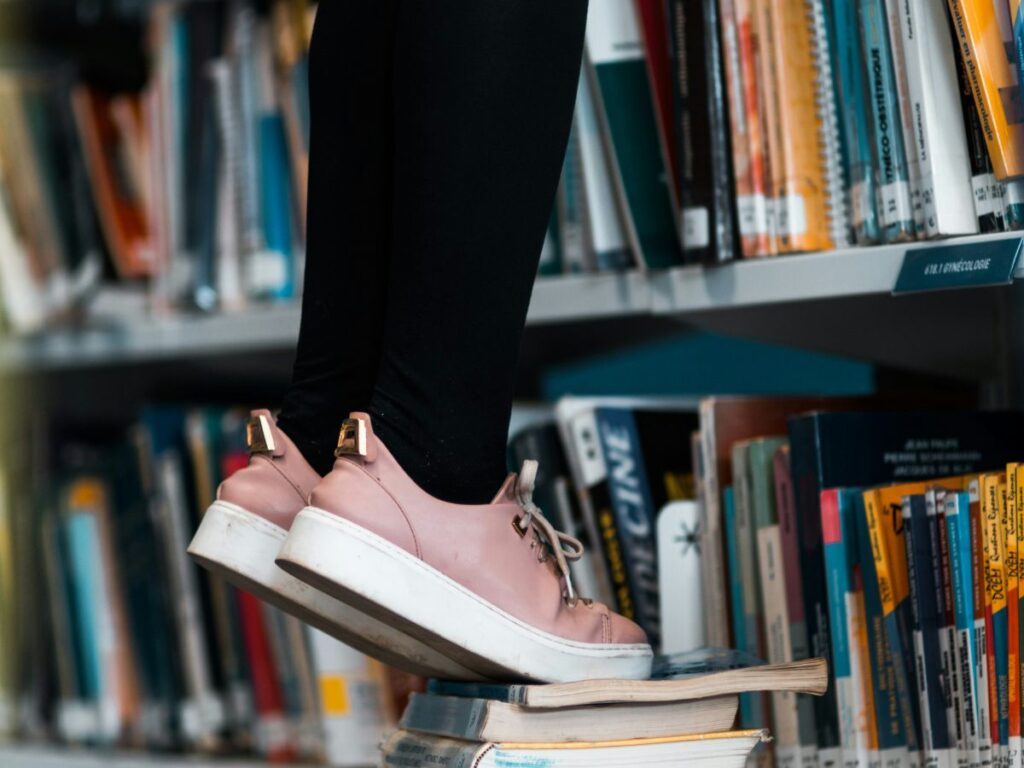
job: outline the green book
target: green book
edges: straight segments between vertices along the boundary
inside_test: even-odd
[[[648,81],[644,47],[634,5],[623,3],[595,3],[590,9],[586,34],[586,72],[592,85],[593,97],[611,162],[612,175],[628,237],[640,262],[650,268],[668,267],[682,262],[677,218],[673,210],[668,171],[660,147],[654,108]]]

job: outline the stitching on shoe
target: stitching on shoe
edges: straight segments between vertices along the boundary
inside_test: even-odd
[[[601,617],[603,642],[607,644],[612,644],[612,635],[610,618],[607,613],[602,613]]]
[[[371,474],[360,464],[350,460],[343,459],[345,464],[358,471],[373,482],[390,498],[397,508],[405,521],[413,540],[415,551],[415,557],[422,562],[423,560],[422,553],[415,530],[409,518],[402,505],[388,489],[383,484],[380,479]]]
[[[303,503],[307,503],[308,499],[299,486],[280,468],[277,463],[262,455],[258,455],[252,458],[254,461],[261,460],[275,470],[295,491],[299,496]]]

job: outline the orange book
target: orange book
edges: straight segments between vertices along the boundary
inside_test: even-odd
[[[774,254],[785,252],[779,237],[780,221],[786,218],[785,199],[778,199],[778,182],[784,166],[780,114],[781,108],[778,96],[776,61],[772,53],[776,47],[773,22],[773,0],[747,0],[752,11],[754,48],[756,69],[754,95],[759,106],[759,123],[763,138],[763,165],[765,173],[766,212],[769,253]]]
[[[963,59],[996,177],[1003,180],[1024,175],[1024,111],[1014,55],[1015,47],[1007,0],[948,0],[960,54]]]
[[[806,4],[783,0],[768,0],[773,31],[773,44],[762,51],[774,61],[777,112],[775,116],[781,149],[781,165],[773,162],[772,169],[776,203],[782,210],[778,222],[780,251],[818,251],[835,247],[831,232],[832,207],[829,197],[830,184],[827,169],[828,148],[824,140],[824,131],[819,106],[819,69],[814,30]]]
[[[758,96],[756,45],[752,0],[721,0],[721,30],[732,137],[733,166],[742,254],[746,258],[770,255],[773,251],[773,243],[769,236],[767,207],[770,194],[767,174],[761,109]]]

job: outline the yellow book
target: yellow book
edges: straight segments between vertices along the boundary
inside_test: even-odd
[[[1012,755],[1020,754],[1021,747],[1020,666],[1019,558],[1018,514],[1015,497],[1016,487],[1015,470],[1017,464],[1008,464],[1006,475],[1006,483],[1000,486],[1002,491],[1000,501],[1006,534],[1007,616],[1008,634],[1008,672],[1007,676],[1009,725],[1009,744]]]
[[[831,206],[827,168],[829,148],[825,145],[819,98],[819,66],[813,27],[806,3],[789,0],[769,0],[774,38],[771,47],[762,48],[764,54],[773,57],[778,108],[776,116],[781,144],[781,166],[772,165],[772,174],[776,200],[783,203],[784,214],[780,215],[778,225],[781,251],[815,251],[835,248],[831,233]]]
[[[948,0],[960,54],[964,61],[995,175],[1000,181],[1024,175],[1024,111],[1021,107],[1021,96],[1016,65],[1014,59],[1015,43],[1006,0]]]

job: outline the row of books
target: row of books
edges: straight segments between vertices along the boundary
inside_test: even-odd
[[[788,693],[741,697],[740,726],[771,728],[774,744],[758,752],[779,765],[829,766],[968,765],[1010,751],[1020,760],[1020,682],[1015,609],[988,606],[1015,605],[1016,540],[1007,522],[1015,503],[992,489],[1009,488],[1020,453],[1024,414],[972,412],[954,398],[932,402],[933,412],[903,411],[922,403],[880,398],[708,398],[701,402],[567,398],[556,404],[554,424],[530,427],[511,439],[513,458],[537,457],[547,469],[536,492],[555,520],[587,543],[588,555],[575,565],[574,581],[641,624],[662,652],[688,651],[699,646],[733,647],[774,664],[822,656],[831,662],[830,690],[820,700]],[[966,506],[961,526],[989,509],[1007,530],[950,529],[948,506],[955,495]],[[976,633],[971,651],[952,643],[948,622],[969,619],[958,631]],[[968,612],[956,615],[951,598],[936,592],[960,586]],[[1005,562],[1005,583],[992,579],[988,559]],[[988,507],[974,503],[986,487],[997,494]],[[953,535],[969,559],[953,564]],[[963,669],[948,667],[953,652],[958,660],[982,659]],[[989,639],[995,651],[978,650]]]
[[[147,4],[145,34],[150,73],[142,92],[110,92],[81,79],[74,62],[52,64],[55,55],[9,60],[0,73],[0,293],[7,327],[24,332],[74,317],[110,280],[134,290],[110,293],[109,311],[161,311],[182,306],[201,310],[236,309],[253,300],[285,300],[297,297],[302,265],[309,126],[307,59],[314,9],[303,0],[278,0],[262,15],[248,2],[222,3],[161,1]]]
[[[1016,38],[1008,0],[864,0],[636,0],[632,2],[593,2],[586,37],[586,57],[544,270],[568,271],[720,261],[1024,228],[1024,152],[1018,47],[1024,39],[1018,18]]]
[[[51,446],[33,446],[53,459],[37,464],[4,457],[0,499],[0,736],[84,745],[192,751],[208,754],[251,753],[279,762],[325,762],[339,766],[373,764],[380,739],[397,721],[410,692],[422,688],[423,681],[381,665],[198,568],[186,555],[186,547],[221,478],[247,463],[245,412],[222,408],[147,407],[128,436],[55,434]]]

